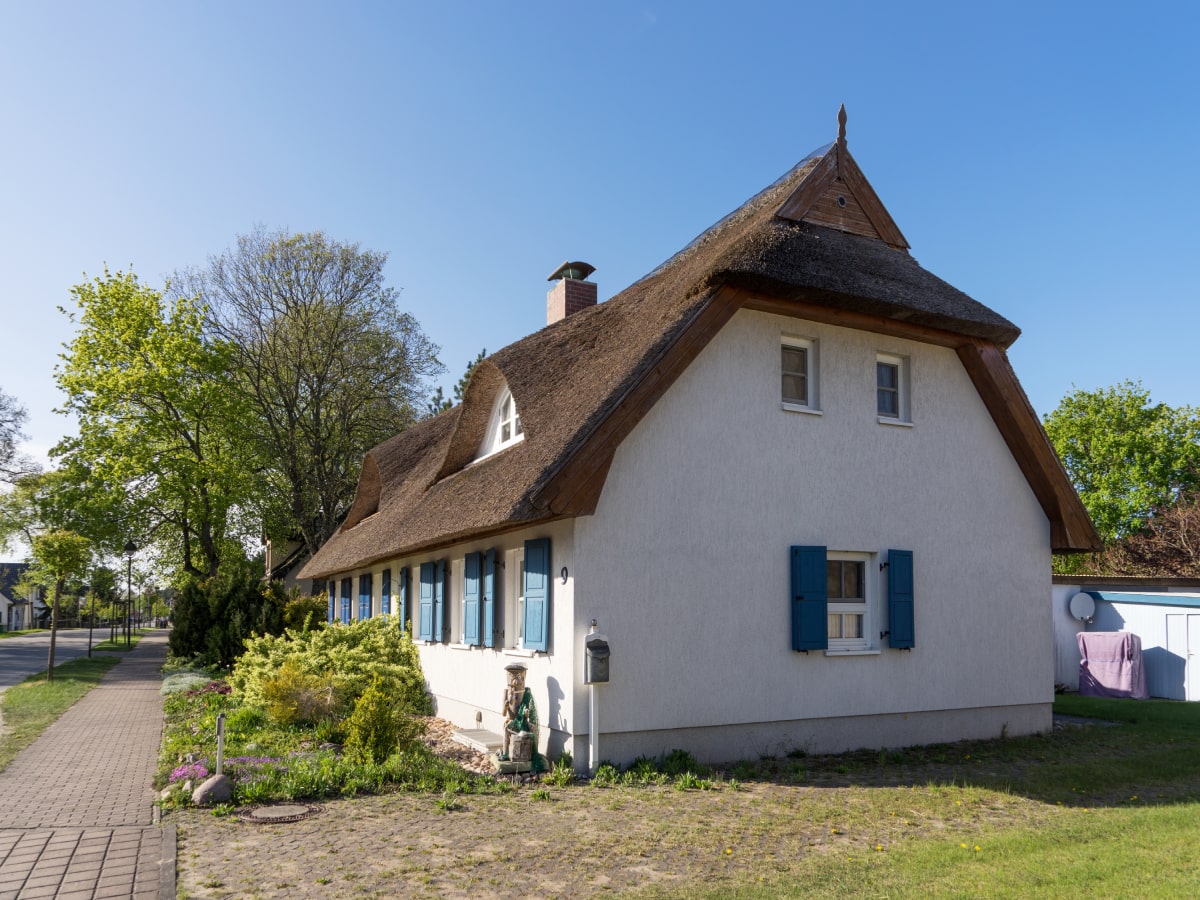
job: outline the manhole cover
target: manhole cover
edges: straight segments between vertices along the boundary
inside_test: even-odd
[[[260,824],[275,824],[297,822],[315,815],[321,811],[321,807],[316,805],[294,804],[279,804],[268,806],[252,806],[238,813],[238,817],[245,821]]]

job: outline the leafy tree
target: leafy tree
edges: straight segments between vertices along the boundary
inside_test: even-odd
[[[21,428],[27,419],[27,412],[16,399],[0,390],[0,481],[14,482],[20,478],[36,471],[38,467],[30,458],[18,451],[18,442],[24,438]]]
[[[312,553],[332,534],[353,497],[364,451],[413,423],[427,390],[424,380],[442,371],[436,351],[412,316],[397,309],[397,292],[383,283],[386,255],[334,240],[319,232],[304,234],[259,231],[238,237],[237,247],[211,259],[206,270],[183,275],[182,287],[200,294],[208,305],[207,328],[231,349],[230,362],[240,387],[253,403],[257,452],[267,468],[263,476],[282,500],[264,514],[270,537],[300,534]]]
[[[82,506],[89,508],[89,530],[115,552],[131,534],[158,543],[161,551],[193,577],[212,577],[227,554],[241,555],[240,542],[254,529],[238,517],[251,505],[259,484],[254,478],[255,460],[247,445],[247,404],[228,373],[233,356],[230,346],[204,338],[201,305],[191,297],[167,301],[159,291],[141,285],[133,273],[107,272],[72,289],[78,313],[68,313],[81,328],[56,367],[56,381],[67,398],[65,408],[79,418],[79,436],[64,439],[52,452],[63,461],[64,479],[77,490]]]
[[[1191,407],[1174,408],[1161,403],[1151,404],[1149,392],[1139,383],[1125,381],[1115,386],[1092,391],[1074,390],[1044,420],[1047,432],[1100,535],[1108,543],[1139,531],[1149,523],[1154,510],[1172,506],[1186,493],[1200,489],[1200,413]]]
[[[40,577],[53,584],[54,591],[51,608],[51,630],[48,659],[47,680],[53,680],[58,617],[64,583],[70,576],[82,572],[87,566],[91,557],[91,544],[86,537],[68,531],[56,530],[34,535],[32,541],[33,569]]]

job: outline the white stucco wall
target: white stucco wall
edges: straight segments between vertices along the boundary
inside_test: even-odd
[[[1049,532],[1046,518],[953,351],[924,344],[743,310],[715,338],[619,447],[595,515],[575,521],[576,631],[595,617],[612,643],[612,681],[600,693],[601,759],[684,747],[702,757],[723,758],[740,746],[747,756],[803,744],[815,751],[988,736],[1049,728],[1053,680]],[[887,627],[884,585],[877,566],[891,547],[915,552],[916,649],[870,655],[838,658],[790,649],[789,545],[809,545],[873,553],[875,634]],[[780,335],[818,341],[820,417],[780,409]],[[909,359],[912,428],[880,424],[875,413],[875,360],[881,351]],[[563,702],[573,733],[587,732],[587,690],[577,680],[574,699]]]

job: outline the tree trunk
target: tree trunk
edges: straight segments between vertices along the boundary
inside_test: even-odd
[[[55,663],[55,657],[58,611],[63,579],[56,579],[51,611],[51,632],[48,658],[47,681],[53,681],[53,674]]]

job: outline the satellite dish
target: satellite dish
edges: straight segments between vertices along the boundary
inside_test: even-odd
[[[1086,592],[1077,592],[1071,598],[1069,602],[1069,610],[1071,615],[1076,619],[1090,624],[1094,618],[1095,610],[1095,603],[1092,597]]]

